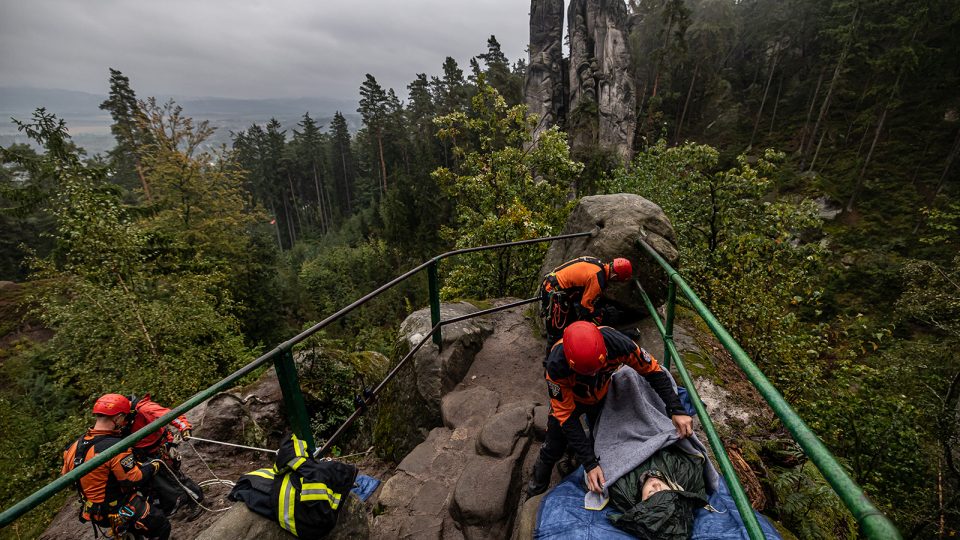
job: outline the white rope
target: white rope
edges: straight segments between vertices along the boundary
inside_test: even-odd
[[[193,491],[181,482],[174,471],[162,460],[158,460],[161,465],[166,468],[170,475],[190,498],[201,508],[209,512],[216,513],[223,512],[229,510],[234,505],[219,509],[212,509],[203,505],[198,498],[194,496]]]
[[[190,436],[187,442],[197,441],[239,448],[244,449],[271,453],[276,454],[277,450],[248,446],[225,442],[207,439],[195,436]],[[193,448],[191,443],[191,448]]]

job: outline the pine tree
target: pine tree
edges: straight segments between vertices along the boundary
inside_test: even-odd
[[[101,110],[109,111],[113,120],[111,131],[116,141],[116,145],[109,153],[114,174],[113,180],[120,185],[128,187],[140,184],[148,203],[152,199],[149,185],[146,181],[143,174],[139,149],[152,142],[149,133],[143,126],[144,116],[134,91],[130,85],[129,79],[118,70],[110,68],[110,90],[108,98],[100,106]]]
[[[331,168],[333,172],[334,184],[338,202],[338,207],[344,208],[346,217],[354,214],[352,196],[353,188],[355,181],[355,166],[353,154],[351,148],[351,140],[346,121],[341,112],[337,110],[329,128],[330,144],[329,148]]]
[[[369,133],[375,140],[380,169],[380,184],[379,188],[381,195],[387,190],[387,173],[383,139],[388,115],[388,101],[387,94],[372,75],[366,73],[366,78],[359,89],[361,97],[358,110]]]

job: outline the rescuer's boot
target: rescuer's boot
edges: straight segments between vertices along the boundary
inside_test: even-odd
[[[554,464],[546,464],[538,457],[533,469],[531,478],[527,486],[526,493],[528,499],[545,492],[549,484],[550,478]]]

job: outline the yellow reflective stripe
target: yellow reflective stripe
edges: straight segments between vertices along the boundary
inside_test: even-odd
[[[298,457],[293,459],[288,462],[288,465],[291,469],[296,470],[304,463],[306,462],[306,458],[302,457]]]
[[[261,469],[247,473],[249,475],[261,477],[272,480],[275,478],[275,469],[265,468]]]
[[[296,497],[294,488],[291,481],[291,474],[284,475],[278,499],[279,506],[278,510],[278,520],[281,527],[290,532],[296,536],[297,534],[294,514]]]
[[[307,449],[307,445],[306,441],[301,440],[295,435],[293,435],[292,438],[293,439],[295,455],[298,457],[308,457]]]
[[[334,492],[324,483],[306,483],[302,484],[301,497],[301,501],[327,500],[332,509],[336,510],[341,502],[341,495]]]

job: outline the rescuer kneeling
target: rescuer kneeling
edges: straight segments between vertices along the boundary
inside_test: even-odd
[[[669,377],[654,358],[625,335],[612,328],[599,327],[588,321],[577,321],[564,330],[562,339],[553,346],[545,363],[545,374],[550,401],[546,438],[533,469],[532,477],[527,487],[528,498],[546,491],[554,465],[563,455],[568,444],[572,446],[587,475],[587,489],[601,493],[605,482],[603,470],[594,452],[593,441],[581,425],[580,416],[586,415],[592,431],[602,408],[612,374],[623,365],[628,366],[644,377],[662,400],[681,438],[692,435],[692,419],[686,413]]]
[[[150,504],[137,488],[146,484],[158,472],[160,462],[137,463],[129,447],[119,454],[81,478],[76,485],[82,501],[80,520],[92,522],[94,526],[111,530],[114,538],[118,538],[128,531],[150,538],[168,540],[170,533],[170,523],[160,510]],[[121,440],[121,433],[131,411],[131,404],[128,398],[119,394],[106,394],[97,400],[92,410],[96,418],[95,425],[83,436],[69,445],[64,451],[61,475],[67,473],[103,452]]]

